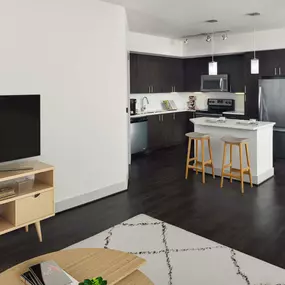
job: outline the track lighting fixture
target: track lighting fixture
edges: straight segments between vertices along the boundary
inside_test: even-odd
[[[189,39],[187,38],[185,40],[184,38],[184,43],[186,46],[189,42]]]

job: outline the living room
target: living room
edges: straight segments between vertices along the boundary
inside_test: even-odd
[[[249,2],[180,0],[176,1],[78,0],[40,1],[2,0],[0,14],[0,29],[1,119],[0,198],[0,284],[54,284],[39,278],[33,267],[37,264],[61,267],[75,283],[67,281],[58,284],[74,284],[98,277],[101,284],[169,284],[192,283],[235,284],[285,284],[285,262],[283,248],[285,213],[284,181],[285,153],[279,111],[270,112],[270,101],[259,101],[259,90],[273,90],[275,107],[283,108],[282,87],[285,43],[283,35],[285,30],[284,3],[265,0]],[[133,134],[134,126],[144,122],[144,137],[138,127]],[[266,117],[259,117],[262,106],[266,109]],[[224,170],[229,159],[230,174]],[[241,155],[236,146],[245,147]],[[38,281],[30,281],[30,272]],[[231,172],[240,167],[238,175]]]

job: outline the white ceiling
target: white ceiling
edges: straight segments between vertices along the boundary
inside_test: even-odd
[[[179,38],[184,36],[210,32],[212,28],[211,24],[205,23],[206,20],[215,18],[220,22],[214,25],[214,30],[229,30],[233,32],[241,32],[252,31],[254,21],[257,30],[265,30],[285,27],[285,0],[103,0],[103,1],[121,5],[126,8],[130,30],[136,32],[168,37],[175,38]],[[254,18],[244,15],[251,12],[260,12],[262,16]]]

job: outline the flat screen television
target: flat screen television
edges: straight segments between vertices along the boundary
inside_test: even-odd
[[[10,95],[8,96],[0,96],[0,162],[4,162],[19,159],[32,157],[40,155],[41,151],[41,142],[40,105],[40,95]]]

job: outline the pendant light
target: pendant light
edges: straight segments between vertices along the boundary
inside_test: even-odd
[[[256,48],[255,33],[255,27],[254,29],[254,33],[253,31],[254,36],[253,47],[254,45],[253,51],[254,49],[254,57],[255,58],[251,59],[251,74],[259,74],[259,59],[256,58]]]
[[[212,33],[211,40],[212,56],[212,60],[213,61],[209,62],[208,67],[208,71],[209,75],[217,75],[218,73],[218,65],[216,61],[214,61],[214,31],[213,26],[212,27]],[[207,22],[212,24],[213,25],[213,24],[219,22],[216,20],[211,20],[207,21]]]
[[[256,33],[255,24],[254,22],[253,39],[253,50],[254,56],[252,60],[251,58],[251,74],[259,74],[259,60],[260,59],[256,58]],[[247,14],[249,16],[253,17],[260,16],[260,13],[256,12]]]

